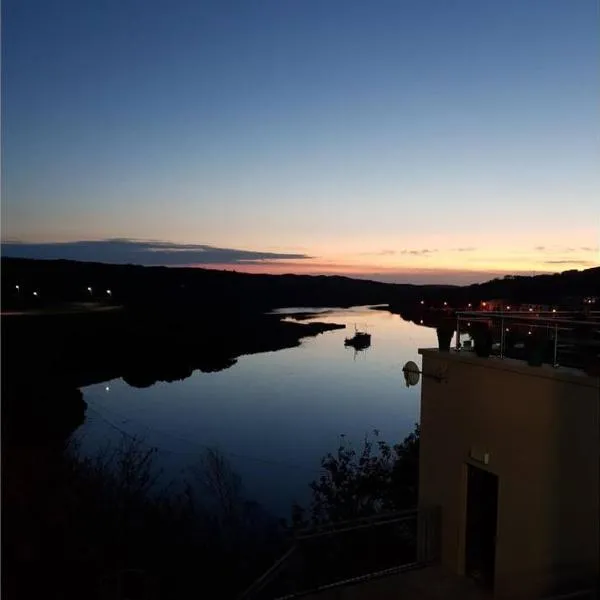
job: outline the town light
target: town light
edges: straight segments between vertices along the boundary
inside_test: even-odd
[[[112,294],[111,290],[109,289],[107,289],[106,292],[109,296]]]
[[[529,310],[529,312],[533,312],[533,308],[530,307]]]
[[[509,304],[506,308],[508,310],[512,309],[511,308]]]
[[[420,323],[421,324],[423,324],[423,320],[421,318]]]
[[[92,291],[92,287],[89,287],[88,285],[87,290],[91,295]]]
[[[20,286],[19,285],[15,285],[15,289],[18,290],[20,289]]]
[[[424,305],[424,300],[421,300],[420,303],[422,305]]]
[[[484,307],[488,304],[485,302],[486,301],[482,302],[482,306]]]
[[[443,306],[447,306],[447,302],[445,300],[443,304],[445,305]]]
[[[38,292],[36,291],[34,291],[33,294],[33,296],[38,296]]]
[[[552,312],[555,313],[556,313],[556,309],[552,309]]]
[[[472,304],[470,303],[468,303],[468,308],[471,308],[472,306]]]

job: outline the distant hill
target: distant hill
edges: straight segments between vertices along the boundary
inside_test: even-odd
[[[484,283],[471,285],[466,288],[461,289],[459,293],[464,293],[463,298],[476,299],[503,299],[512,302],[556,304],[585,296],[600,296],[600,266],[580,271],[571,270],[560,273],[531,276],[507,276],[501,279],[495,279]]]
[[[20,295],[29,297],[35,290],[47,302],[82,300],[106,296],[106,290],[110,289],[113,300],[128,305],[150,304],[185,305],[226,308],[267,309],[288,306],[345,306],[382,303],[401,297],[416,297],[424,288],[434,293],[451,286],[417,286],[384,283],[338,276],[280,275],[249,274],[236,272],[197,268],[148,267],[58,260],[54,261],[8,258],[2,258],[2,272],[3,301],[9,304]],[[15,285],[19,285],[19,294],[16,293]],[[88,286],[92,288],[92,295],[87,290]]]
[[[429,304],[447,302],[452,306],[463,306],[468,302],[500,298],[515,302],[557,303],[566,298],[588,295],[600,296],[600,267],[580,271],[574,270],[552,275],[522,276],[508,276],[483,283],[463,286],[391,284],[339,276],[281,275],[265,275],[197,268],[148,267],[58,260],[54,261],[9,258],[2,258],[2,305],[8,307],[32,297],[33,291],[39,291],[36,301],[46,303],[106,298],[106,290],[111,290],[112,301],[131,306],[202,308],[224,310],[263,310],[287,306],[347,306],[378,303],[409,304],[425,299]],[[92,287],[92,295],[86,290]]]

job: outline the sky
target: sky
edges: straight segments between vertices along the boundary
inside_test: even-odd
[[[600,264],[600,65],[599,6],[597,0],[223,0],[51,0],[3,0],[2,9],[2,255],[213,267],[258,272],[335,273],[390,281],[466,283],[508,273],[554,272]]]

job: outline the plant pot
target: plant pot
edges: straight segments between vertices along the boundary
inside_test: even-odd
[[[525,344],[527,362],[529,366],[536,367],[542,366],[544,357],[545,344],[543,340],[535,339],[531,339]]]
[[[473,333],[474,349],[476,355],[483,358],[487,358],[491,355],[493,340],[491,332],[487,326],[479,329],[475,329]]]
[[[449,352],[452,338],[454,334],[454,328],[447,327],[441,326],[443,327],[437,327],[436,330],[438,341],[438,348],[440,352]]]
[[[481,344],[476,343],[474,349],[475,347],[475,353],[478,357],[487,358],[491,355],[491,344],[489,347]]]
[[[600,355],[593,353],[587,352],[589,353],[583,354],[583,367],[586,374],[592,377],[600,377]]]

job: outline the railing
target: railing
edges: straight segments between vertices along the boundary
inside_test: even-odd
[[[512,311],[494,312],[472,311],[456,312],[456,350],[464,350],[465,347],[461,340],[461,334],[469,334],[475,338],[474,332],[483,325],[492,338],[492,354],[502,358],[506,357],[524,359],[530,358],[533,338],[537,343],[537,350],[540,354],[542,362],[550,364],[556,367],[563,366],[589,370],[595,375],[600,365],[600,312],[590,312],[586,314],[562,311],[540,312],[525,311],[521,312]]]
[[[338,523],[297,532],[292,546],[271,568],[245,591],[239,600],[278,599],[289,599],[414,568],[433,562],[438,559],[439,509],[414,509],[405,511]]]

